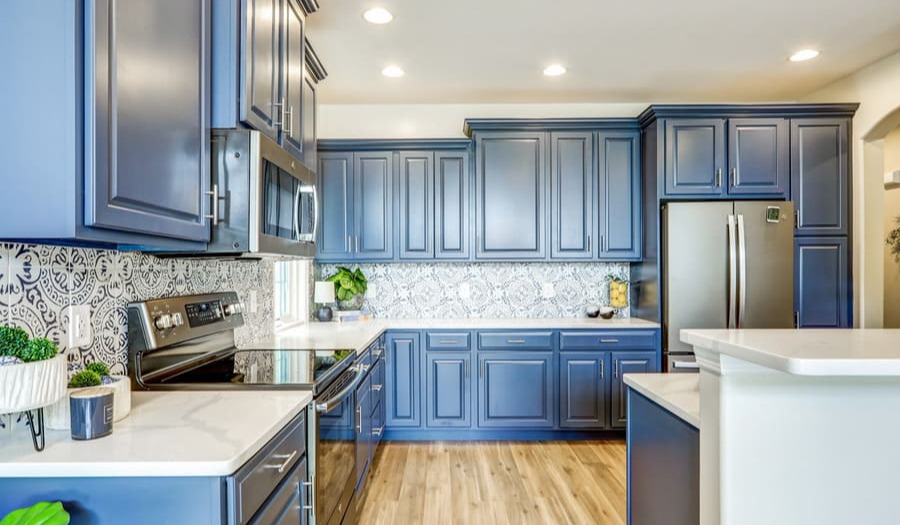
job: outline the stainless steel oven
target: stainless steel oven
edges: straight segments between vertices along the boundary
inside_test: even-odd
[[[212,232],[206,255],[228,255],[240,257],[266,257],[309,258],[314,257],[319,216],[315,174],[276,143],[258,131],[241,129],[212,130],[211,160],[213,212],[211,216]]]

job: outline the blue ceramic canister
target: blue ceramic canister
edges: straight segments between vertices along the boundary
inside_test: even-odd
[[[69,396],[71,420],[71,435],[74,440],[90,440],[106,436],[112,433],[114,414],[114,392],[112,388],[98,387],[93,387],[77,390]]]

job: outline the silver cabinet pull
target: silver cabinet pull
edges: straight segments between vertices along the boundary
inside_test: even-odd
[[[301,484],[308,489],[307,493],[308,495],[307,499],[307,503],[299,506],[299,510],[307,510],[312,511],[314,507],[311,503],[312,497],[312,482],[308,481],[302,481]]]
[[[219,200],[221,200],[219,193],[219,185],[214,183],[211,190],[204,192],[205,195],[209,195],[211,198],[211,214],[205,215],[203,217],[211,220],[213,226],[219,225]]]
[[[362,411],[361,406],[357,406],[356,413],[357,411],[357,433],[360,434],[362,433]]]
[[[732,167],[730,171],[730,183],[732,187],[736,187],[736,179],[737,169],[736,167]]]
[[[379,392],[383,389],[383,385],[377,384],[373,384],[372,386],[372,390],[378,392]]]
[[[587,251],[590,252],[592,251],[592,239],[591,235],[588,235],[587,240]]]
[[[279,465],[267,465],[263,468],[270,469],[275,469],[279,474],[283,473],[286,468],[290,465],[294,457],[298,454],[298,450],[294,450],[291,454],[287,455],[273,455],[272,457],[276,459],[284,459],[283,463]]]
[[[605,339],[601,338],[600,341],[600,343],[609,344],[618,343],[620,342],[619,339]]]
[[[524,344],[528,341],[521,339],[508,339],[507,342],[507,344]]]
[[[280,102],[273,102],[272,104],[273,110],[278,109],[276,115],[280,117],[282,121],[274,120],[273,118],[273,128],[281,128],[284,132],[284,98],[281,98]]]
[[[721,187],[722,183],[722,170],[721,168],[717,168],[715,172],[715,187]]]
[[[470,365],[469,364],[469,360],[465,360],[464,363],[464,376],[467,380],[469,376],[469,369]]]
[[[378,429],[373,428],[372,433],[373,436],[380,437],[382,434],[384,429],[384,425],[380,428],[376,428]]]
[[[285,134],[290,135],[292,134],[292,127],[293,105],[286,105],[282,104],[282,129]],[[284,126],[286,122],[287,126]]]
[[[614,377],[617,378],[618,378],[619,372],[619,361],[615,361],[614,364]]]
[[[441,340],[440,339],[439,344],[457,344],[459,343],[455,340]]]
[[[602,380],[604,377],[604,365],[603,361],[599,361],[599,376]]]

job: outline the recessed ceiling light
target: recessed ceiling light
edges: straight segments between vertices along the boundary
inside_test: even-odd
[[[800,62],[809,60],[815,58],[819,55],[819,51],[814,49],[804,49],[797,52],[790,56],[789,60],[793,62]]]
[[[398,78],[404,76],[405,73],[403,69],[397,66],[392,65],[392,66],[385,67],[382,71],[382,74],[387,77],[394,78]]]
[[[385,9],[380,7],[377,7],[366,10],[363,14],[364,19],[370,23],[375,24],[387,24],[393,20],[393,15]]]
[[[543,70],[543,74],[550,77],[561,76],[567,72],[566,68],[560,64],[553,64],[548,66]]]

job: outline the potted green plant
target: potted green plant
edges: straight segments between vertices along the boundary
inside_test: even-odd
[[[35,504],[30,507],[18,509],[8,514],[0,521],[0,525],[66,525],[70,523],[70,515],[64,508],[61,502],[57,501],[55,502],[40,502]]]
[[[364,297],[368,287],[368,281],[359,268],[353,271],[345,267],[338,267],[336,273],[325,279],[335,284],[335,293],[339,309],[344,310],[360,310]]]
[[[71,424],[69,394],[78,390],[103,385],[113,389],[114,421],[119,421],[127,417],[131,409],[131,386],[128,376],[112,375],[108,366],[100,362],[91,362],[69,379],[67,394],[64,398],[49,407],[46,422],[47,428],[59,430],[70,430]]]
[[[894,258],[895,262],[900,263],[900,216],[895,218],[895,223],[897,227],[890,231],[886,240],[886,244],[891,247],[891,252]]]

